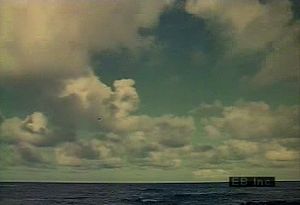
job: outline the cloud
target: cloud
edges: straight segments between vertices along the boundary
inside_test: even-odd
[[[218,101],[213,102],[215,103],[210,104],[206,103],[202,103],[197,107],[193,109],[189,112],[190,114],[202,117],[206,116],[219,115],[223,110],[223,106],[222,102]]]
[[[150,3],[132,0],[126,1],[77,1],[79,2],[59,1],[54,1],[36,1],[32,2],[24,1],[1,1],[0,10],[1,27],[0,50],[1,59],[0,64],[0,71],[2,78],[15,78],[23,80],[29,76],[39,78],[42,71],[44,75],[62,78],[81,75],[88,72],[86,68],[89,63],[89,52],[96,51],[102,51],[108,49],[115,49],[120,47],[133,48],[144,47],[151,39],[139,35],[139,29],[142,27],[152,27],[157,23],[160,14],[166,6],[172,3],[172,1],[154,1]]]
[[[299,23],[291,28],[287,28],[285,32],[281,37],[280,41],[274,43],[273,48],[268,54],[265,60],[262,65],[262,69],[251,79],[251,84],[259,86],[267,86],[281,81],[294,82],[299,82],[300,78],[300,71],[299,48],[300,43],[299,39],[300,33],[300,28]]]
[[[224,181],[228,179],[228,177],[229,173],[225,170],[221,169],[201,169],[193,172],[193,175],[198,178],[200,178],[204,180],[211,180],[215,179],[216,180],[220,180],[220,179],[224,180]]]
[[[48,149],[38,147],[28,143],[24,142],[20,142],[17,144],[6,144],[2,142],[1,143],[0,149],[1,155],[0,159],[1,163],[1,169],[4,169],[9,167],[18,166],[28,166],[49,167],[53,165],[53,164],[48,155],[49,153]]]
[[[175,158],[169,153],[167,156],[165,153],[161,152],[151,152],[149,157],[147,159],[147,165],[150,166],[160,168],[177,168],[181,166],[181,159],[177,158]]]
[[[230,22],[235,32],[242,32],[245,27],[258,17],[258,16],[262,14],[263,10],[259,2],[257,1],[244,1],[242,2],[231,0],[225,2],[217,0],[204,1],[194,0],[188,0],[186,3],[185,8],[187,12],[200,16],[206,19],[216,18],[222,22]]]
[[[66,130],[62,130],[61,128],[55,129],[49,127],[47,117],[43,113],[39,112],[34,112],[33,114],[29,115],[23,120],[17,117],[10,118],[6,118],[0,126],[0,141],[4,143],[15,144],[23,143],[30,144],[36,146],[51,146],[60,142],[65,141],[71,141],[75,138],[75,134]]]
[[[47,121],[48,121],[46,117],[41,113],[37,112],[36,112],[31,115],[26,117],[26,118],[23,123],[23,128],[33,133],[46,133],[47,131]]]
[[[124,79],[122,80],[118,80],[114,82],[115,93],[114,94],[114,105],[115,113],[114,113],[116,118],[122,118],[126,117],[130,113],[137,110],[137,107],[139,103],[139,98],[135,88],[133,87],[135,83],[133,80],[129,79]]]
[[[21,161],[21,163],[39,164],[43,164],[47,163],[46,159],[43,156],[40,150],[34,146],[27,143],[20,143],[14,147],[15,152],[16,150],[16,154],[17,158]]]
[[[299,157],[298,149],[299,141],[298,135],[300,130],[299,121],[299,106],[279,106],[272,108],[267,104],[263,102],[251,102],[239,101],[231,106],[226,106],[221,103],[203,104],[192,111],[197,120],[202,122],[201,129],[203,132],[204,139],[214,137],[215,140],[220,139],[223,141],[209,146],[201,144],[192,146],[188,153],[190,162],[188,166],[199,168],[215,169],[221,167],[225,169],[234,167],[245,168],[252,166],[268,168],[272,167],[283,168],[293,168]],[[205,112],[212,109],[214,112]],[[215,107],[217,107],[217,113]]]
[[[79,104],[84,103],[84,107],[89,106],[83,96],[88,92],[91,98],[101,98],[108,94],[111,98],[109,87],[102,83],[99,83],[90,66],[90,56],[95,52],[127,48],[135,52],[152,42],[152,37],[139,35],[140,28],[148,28],[154,26],[158,23],[160,13],[173,1],[153,1],[149,3],[133,0],[125,1],[79,1],[75,3],[67,1],[36,1],[32,2],[24,1],[1,1],[0,10],[0,87],[9,88],[15,97],[21,100],[15,103],[20,105],[20,111],[27,103],[32,105],[30,112],[35,112],[34,108],[46,113],[63,112],[53,121],[66,125],[65,127],[75,127],[77,123],[69,122],[64,115],[68,116],[64,109],[70,114],[75,112],[78,105],[70,98],[74,95]],[[115,104],[110,106],[115,106],[116,112],[121,108],[121,112],[116,115],[122,115],[134,108],[128,107],[131,102],[125,102],[119,95],[124,95],[118,91],[128,89],[134,81],[128,80],[116,81]],[[73,93],[76,88],[89,89],[89,91],[83,90]],[[60,99],[65,96],[71,96],[68,99]],[[128,90],[125,92],[133,92]]]
[[[111,146],[111,145],[106,142],[94,139],[88,140],[63,144],[55,149],[55,153],[56,159],[57,164],[65,166],[82,166],[88,168],[116,168],[122,166],[122,159],[113,152],[115,152]]]
[[[281,150],[268,151],[265,156],[267,160],[282,161],[293,161],[299,158],[299,153],[295,151],[290,151],[285,149],[281,149]]]
[[[30,123],[28,123],[27,119],[26,121],[22,121],[21,119],[14,117],[15,118],[10,118],[5,120],[1,125],[0,130],[1,141],[13,143],[22,142],[27,142],[32,144],[36,144],[40,143],[43,139],[44,134],[43,134],[39,132],[32,132],[32,130],[27,127],[33,128],[31,127],[39,127],[38,121],[36,125],[34,121]]]
[[[244,140],[227,140],[221,145],[217,147],[217,152],[215,157],[223,159],[234,159],[241,160],[246,158],[251,157],[259,152],[259,144],[256,142],[252,142]]]
[[[158,139],[159,143],[165,146],[172,147],[181,147],[188,144],[190,141],[194,131],[195,131],[195,127],[194,123],[193,118],[189,117],[177,117],[167,116],[163,116],[158,118],[154,119],[154,125],[152,131],[149,132],[150,136],[154,137],[154,138]]]
[[[249,166],[248,160],[253,159],[259,158],[263,158],[264,152],[264,146],[267,144],[257,142],[253,142],[246,140],[240,140],[231,139],[223,141],[222,143],[213,146],[205,147],[201,149],[195,147],[189,152],[190,158],[187,158],[191,161],[190,166],[194,167],[209,168],[226,167],[233,165],[237,163],[243,163],[239,166]]]
[[[199,0],[188,0],[185,6],[187,12],[201,17],[208,20],[214,20],[229,25],[231,29],[230,31],[239,47],[244,48],[259,49],[264,48],[267,44],[276,40],[283,34],[292,17],[291,3],[288,1],[273,1],[262,3],[257,0],[252,1],[250,0],[242,1],[230,0],[225,2],[218,0],[203,1]],[[276,16],[272,15],[276,13]]]
[[[221,24],[227,27],[223,34],[231,37],[230,48],[227,55],[235,55],[239,53],[250,52],[265,52],[266,56],[259,71],[255,75],[247,77],[252,86],[268,86],[278,82],[290,81],[295,82],[299,81],[299,59],[297,53],[299,53],[299,22],[293,19],[292,2],[287,0],[279,1],[270,1],[262,2],[258,0],[248,0],[244,1],[230,0],[226,1],[214,0],[207,1],[197,0],[188,0],[185,5],[186,11],[199,17],[205,19],[208,23],[216,25]]]
[[[159,169],[177,169],[185,167],[185,165],[184,161],[189,158],[190,146],[192,145],[186,145],[188,146],[173,148],[175,147],[166,147],[162,146],[150,147],[152,148],[145,151],[148,151],[144,153],[144,155],[137,156],[133,156],[130,160],[133,164],[136,164],[141,167],[151,167]]]
[[[264,157],[268,160],[273,161],[294,161],[296,162],[299,158],[300,154],[298,150],[294,148],[288,148],[277,142],[279,141],[275,141],[266,146],[266,150],[265,155]]]
[[[247,140],[240,140],[230,139],[222,142],[221,144],[213,146],[208,149],[192,149],[190,153],[189,162],[189,166],[196,168],[207,169],[216,169],[220,168],[229,169],[241,169],[253,167],[270,168],[276,167],[277,168],[294,168],[297,163],[299,159],[299,153],[298,148],[290,148],[286,147],[277,140],[271,139],[271,140],[262,142],[260,141],[255,142]]]
[[[135,116],[137,120],[132,124],[127,125],[134,127],[125,129],[121,132],[117,129],[102,131],[102,137],[97,139],[97,136],[92,136],[86,139],[82,137],[77,140],[77,141],[65,143],[56,148],[55,149],[56,157],[58,165],[73,166],[88,166],[93,167],[98,166],[99,168],[118,167],[127,162],[132,165],[149,166],[161,168],[178,168],[181,163],[181,159],[180,153],[184,153],[183,149],[191,143],[190,139],[195,129],[192,118],[175,117],[169,116],[164,116],[153,118],[146,116]],[[115,121],[112,123],[119,123],[119,121]],[[126,117],[130,119],[131,115]]]
[[[149,28],[155,26],[158,22],[160,14],[172,1],[83,1],[74,2],[53,0],[44,2],[10,1],[1,1],[0,9],[0,86],[10,88],[17,97],[24,96],[19,102],[27,108],[21,111],[28,113],[26,117],[17,116],[4,118],[0,116],[0,153],[10,153],[11,157],[1,157],[0,161],[7,161],[12,167],[21,164],[46,164],[56,166],[68,166],[94,169],[142,166],[164,169],[186,168],[189,161],[199,168],[208,168],[193,172],[197,177],[223,177],[226,172],[222,169],[210,169],[210,168],[238,161],[253,162],[259,157],[263,159],[257,163],[263,164],[267,160],[273,163],[294,162],[296,153],[294,141],[299,133],[298,106],[272,108],[264,102],[247,102],[226,106],[219,101],[209,104],[202,104],[186,116],[165,115],[154,117],[138,114],[140,99],[133,79],[120,79],[113,82],[112,86],[106,84],[95,74],[90,66],[90,53],[126,48],[134,52],[153,43],[153,36],[139,34],[140,28]],[[272,47],[263,68],[254,78],[259,82],[273,83],[280,80],[291,79],[295,70],[291,72],[290,67],[296,68],[297,62],[291,52],[296,53],[298,41],[293,35],[298,32],[297,25],[286,24],[291,19],[289,3],[269,4],[263,5],[257,1],[218,3],[214,1],[187,1],[186,10],[211,22],[217,19],[232,26],[232,37],[236,42],[236,49],[258,50],[267,48],[271,42]],[[200,130],[204,130],[207,136],[224,137],[228,139],[221,144],[196,146],[192,144],[196,129],[194,117],[202,122]],[[278,146],[266,146],[266,141],[276,138]],[[288,34],[282,34],[281,27],[288,26]],[[271,58],[275,59],[279,66],[272,64]],[[271,29],[264,31],[265,24],[269,25]],[[286,72],[281,68],[290,63]],[[281,14],[271,19],[273,13]]]
[[[134,129],[127,129],[127,131],[118,132],[118,130],[114,130],[103,132],[104,136],[99,139],[95,136],[90,139],[81,138],[74,142],[66,143],[56,149],[56,153],[57,163],[61,165],[72,166],[82,166],[90,163],[90,166],[98,166],[103,168],[112,167],[118,167],[126,161],[132,165],[149,166],[161,168],[178,168],[181,163],[180,154],[191,142],[191,136],[195,130],[192,118],[182,118],[169,116],[165,116],[154,118],[141,116],[141,121],[135,121],[136,125],[129,125],[134,127]],[[139,120],[139,115],[135,117]],[[137,126],[140,122],[141,127]],[[143,122],[144,117],[147,120]]]
[[[132,133],[125,137],[123,137],[122,146],[126,151],[128,155],[128,160],[133,162],[134,163],[139,161],[143,161],[143,159],[148,157],[150,152],[157,152],[161,150],[162,146],[150,137],[146,135],[146,133],[142,131],[139,131]]]
[[[204,129],[207,136],[212,137],[230,137],[240,139],[256,139],[264,140],[272,138],[295,138],[298,134],[300,130],[299,123],[299,106],[280,106],[275,109],[273,109],[267,104],[263,102],[238,102],[232,106],[224,106],[221,116],[217,117],[208,117],[203,119]]]
[[[180,148],[190,144],[192,136],[195,130],[194,120],[191,116],[181,117],[169,115],[165,115],[157,117],[152,117],[145,115],[135,115],[140,100],[135,88],[133,80],[129,79],[116,80],[112,88],[101,82],[98,77],[92,74],[82,77],[64,80],[61,84],[62,88],[60,93],[58,93],[54,102],[49,103],[51,110],[58,115],[51,116],[50,127],[47,116],[40,112],[36,112],[28,116],[23,120],[17,117],[5,119],[1,126],[1,133],[2,141],[8,142],[14,144],[21,142],[25,142],[37,146],[53,146],[57,164],[67,166],[82,166],[105,168],[122,167],[123,159],[119,156],[126,156],[128,162],[163,168],[175,168],[179,167],[181,161],[178,155],[172,157],[172,152],[164,153],[163,149],[174,148],[174,153],[176,148]],[[86,132],[90,139],[86,139],[83,134],[76,135],[77,132],[82,133]],[[97,119],[101,117],[101,122]],[[98,134],[93,136],[93,132]]]
[[[79,119],[84,121],[87,120],[98,128],[108,132],[112,132],[126,134],[138,131],[147,132],[148,135],[159,140],[163,144],[173,146],[181,146],[185,144],[194,131],[194,123],[192,117],[178,117],[169,115],[154,118],[146,115],[134,115],[134,113],[138,108],[140,100],[138,95],[134,86],[135,82],[131,79],[116,80],[113,85],[113,88],[108,87],[93,75],[86,77],[82,77],[77,79],[67,80],[64,83],[64,87],[58,97],[62,100],[67,101],[75,106],[77,117],[76,119],[72,118],[68,119],[70,121]],[[100,123],[97,117],[101,117],[103,119]]]
[[[270,140],[270,141],[262,143],[260,143],[260,150],[257,156],[249,157],[245,162],[250,165],[248,166],[253,166],[267,168],[274,168],[272,167],[279,168],[293,168],[297,169],[299,168],[298,164],[299,158],[299,152],[297,147],[287,147],[278,140]],[[298,140],[297,144],[300,141]]]

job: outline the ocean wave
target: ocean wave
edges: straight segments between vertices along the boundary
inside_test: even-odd
[[[220,192],[195,192],[197,193],[191,192],[193,193],[187,192],[189,193],[177,193],[173,195],[173,197],[178,198],[183,198],[198,197],[202,197],[207,196],[212,197],[212,195],[217,196],[222,196],[233,197],[249,195],[251,193],[244,192],[236,193]]]
[[[159,192],[163,191],[163,189],[157,188],[142,188],[144,189],[140,189],[140,191],[147,192]]]
[[[273,201],[253,201],[243,202],[239,205],[300,205],[300,200],[287,201],[285,200],[277,200]]]
[[[136,203],[139,204],[147,204],[166,205],[171,204],[169,201],[160,199],[146,198],[139,197],[134,199],[132,198],[127,198],[120,200],[125,203],[136,204]],[[173,204],[175,203],[171,203]]]

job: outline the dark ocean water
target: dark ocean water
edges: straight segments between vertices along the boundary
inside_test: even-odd
[[[224,205],[229,204],[240,204],[248,202],[262,202],[260,204],[300,204],[300,182],[277,182],[275,187],[265,187],[257,188],[251,187],[243,188],[229,187],[227,183],[223,183],[167,184],[100,184],[64,183],[0,183],[0,205],[39,205],[62,204],[83,204],[81,205],[94,204],[100,205],[109,204],[121,205],[154,204],[172,205],[199,204],[220,204]]]

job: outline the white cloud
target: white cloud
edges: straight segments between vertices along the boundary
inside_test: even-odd
[[[299,81],[300,76],[299,71],[300,67],[299,58],[299,47],[300,43],[298,39],[299,33],[299,22],[293,20],[292,2],[287,0],[277,1],[269,1],[262,3],[258,0],[244,0],[246,1],[230,0],[225,1],[217,0],[211,0],[207,1],[197,0],[187,0],[185,7],[186,11],[207,20],[211,23],[217,22],[227,26],[226,34],[232,37],[233,43],[230,44],[229,55],[247,51],[268,51],[265,59],[260,70],[254,76],[248,77],[252,85],[257,86],[262,86],[271,85],[277,82],[284,81]]]
[[[160,152],[152,152],[147,160],[148,161],[148,165],[155,167],[162,168],[176,168],[180,167],[181,163],[181,159],[175,158],[175,159],[169,156],[167,156]]]
[[[50,162],[44,157],[42,151],[40,150],[36,147],[27,143],[19,143],[18,145],[14,146],[16,160],[19,160],[19,164],[20,163],[46,164]]]
[[[283,146],[276,142],[273,142],[266,146],[265,158],[268,160],[275,161],[294,161],[298,160],[300,155],[299,151],[296,150],[298,149],[288,149],[288,148]]]
[[[44,115],[41,113],[36,112],[31,115],[30,115],[24,120],[22,120],[16,117],[12,118],[5,119],[3,123],[0,126],[0,133],[1,141],[12,143],[27,142],[33,144],[39,144],[43,142],[47,133],[47,121]]]
[[[228,137],[244,139],[258,139],[263,140],[271,138],[295,138],[298,134],[300,130],[299,121],[299,106],[289,106],[291,107],[280,106],[276,109],[272,109],[269,105],[263,102],[239,102],[232,106],[224,106],[222,113],[220,117],[208,117],[203,120],[204,126],[204,130],[207,136],[216,137]]]
[[[222,102],[218,101],[216,101],[211,104],[206,103],[202,103],[197,107],[190,111],[190,114],[202,117],[206,116],[219,115],[223,110],[223,106]]]
[[[23,123],[23,127],[30,131],[34,133],[46,133],[47,131],[47,119],[43,113],[37,112],[36,112],[31,115],[26,117],[26,118]]]
[[[129,113],[131,113],[137,109],[139,102],[139,98],[135,88],[133,87],[135,83],[133,80],[129,79],[124,79],[122,80],[118,80],[114,82],[114,86],[115,90],[113,98],[114,98],[114,103],[113,103],[115,111],[115,114],[114,112],[116,118],[122,118],[127,117]]]
[[[288,161],[295,160],[299,158],[299,153],[295,151],[290,151],[285,149],[281,149],[283,150],[269,151],[267,152],[265,156],[267,157],[265,158],[269,160],[280,161]]]
[[[66,80],[63,82],[64,86],[61,92],[58,97],[61,98],[72,96],[74,96],[78,98],[83,109],[87,109],[94,106],[98,104],[99,105],[104,104],[103,101],[107,100],[111,97],[111,93],[112,93],[111,89],[100,81],[96,76],[92,75],[88,76],[82,77],[75,79],[70,79]]]
[[[227,1],[213,0],[204,1],[198,0],[188,0],[186,4],[186,11],[192,14],[198,15],[206,19],[217,18],[217,20],[224,22],[224,23],[229,22],[231,23],[234,29],[234,32],[238,33],[243,31],[246,27],[248,25],[253,21],[259,16],[263,14],[264,10],[258,1],[253,1],[249,0],[243,1],[237,1],[231,0]]]
[[[115,151],[111,145],[104,141],[97,140],[94,139],[90,140],[79,141],[70,143],[65,143],[60,146],[55,148],[56,161],[58,165],[71,166],[81,166],[99,168],[112,168],[121,167],[123,162],[121,158],[116,155]]]
[[[1,79],[14,83],[9,79],[28,80],[28,75],[32,78],[41,78],[46,79],[41,74],[53,79],[58,78],[77,77],[85,74],[89,72],[87,68],[89,64],[89,52],[94,51],[101,51],[109,49],[116,49],[122,47],[133,49],[147,45],[152,38],[140,36],[138,31],[142,27],[152,27],[158,22],[159,16],[166,6],[172,3],[172,1],[162,1],[158,0],[147,2],[134,0],[124,1],[82,1],[72,2],[65,0],[61,1],[57,0],[51,1],[9,1],[3,0],[0,5],[0,73]]]
[[[62,100],[70,98],[70,103],[76,103],[77,117],[84,121],[88,120],[90,122],[100,129],[126,136],[135,132],[142,132],[146,138],[152,138],[152,140],[160,143],[166,146],[183,146],[188,143],[195,129],[194,126],[194,122],[192,117],[179,117],[168,115],[157,117],[150,117],[146,115],[134,115],[133,113],[138,109],[139,101],[139,97],[134,86],[134,80],[128,79],[118,80],[114,82],[114,88],[111,88],[102,83],[99,79],[94,76],[84,77],[74,80],[66,80],[64,88],[59,96]],[[97,120],[99,116],[103,119],[100,122]],[[79,105],[75,102],[79,100]],[[69,120],[78,120],[70,118]]]
[[[300,50],[299,51],[300,45],[299,37],[300,33],[300,28],[299,24],[298,24],[291,28],[287,28],[284,34],[282,35],[280,40],[274,43],[273,48],[268,54],[264,62],[263,63],[262,68],[251,80],[251,84],[259,86],[265,86],[270,85],[274,83],[282,81],[293,82],[299,82],[300,78],[300,62],[299,58]]]
[[[212,146],[192,146],[190,152],[190,166],[204,168],[216,168],[220,167],[227,168],[233,167],[246,168],[252,166],[270,168],[270,167],[285,168],[292,168],[300,157],[298,149],[299,141],[298,135],[300,130],[299,117],[299,106],[280,106],[272,108],[267,104],[263,102],[247,102],[239,101],[231,106],[227,106],[223,105],[218,107],[219,112],[203,112],[203,108],[214,108],[216,104],[201,106],[196,109],[194,114],[202,123],[202,129],[204,132],[204,137],[213,137],[222,141]]]
[[[259,145],[257,142],[253,142],[242,140],[227,140],[221,145],[216,148],[216,152],[217,151],[215,158],[216,157],[224,159],[244,159],[249,157],[253,157],[253,155],[257,154],[259,151],[260,146]]]
[[[229,175],[228,171],[221,169],[201,169],[193,172],[193,174],[194,176],[203,180],[224,180],[224,181],[228,179],[228,175]]]
[[[55,151],[56,161],[58,165],[69,166],[80,166],[82,164],[82,160],[78,157],[77,156],[69,155],[63,150],[65,149],[58,149]]]
[[[5,143],[14,144],[25,143],[36,146],[52,146],[58,143],[65,141],[70,141],[74,140],[75,134],[69,131],[65,130],[60,127],[58,128],[50,127],[48,123],[48,119],[43,113],[39,112],[35,112],[29,115],[23,120],[17,117],[6,118],[0,126],[0,141]]]
[[[140,36],[139,28],[148,28],[158,24],[160,13],[173,2],[169,0],[163,1],[159,0],[148,2],[134,0],[124,1],[82,1],[74,2],[53,0],[55,1],[1,1],[0,8],[0,70],[1,86],[9,86],[13,84],[18,84],[17,91],[21,93],[31,93],[31,97],[26,95],[26,100],[34,101],[30,97],[41,99],[38,103],[43,105],[42,112],[50,116],[51,124],[62,133],[57,133],[57,130],[50,130],[47,126],[47,119],[37,113],[29,117],[23,122],[19,117],[6,119],[1,126],[1,139],[15,142],[24,141],[38,145],[55,141],[72,141],[77,132],[83,130],[88,127],[97,132],[123,134],[127,135],[137,131],[153,128],[154,120],[149,116],[134,116],[133,112],[138,108],[139,98],[134,85],[134,81],[130,79],[116,80],[112,88],[102,83],[89,66],[89,58],[90,52],[98,52],[123,48],[135,49],[146,46],[152,41],[152,37]],[[31,106],[36,107],[36,103]],[[97,118],[102,118],[101,122]],[[142,123],[143,128],[139,128]]]
[[[259,49],[264,48],[267,44],[276,40],[284,33],[284,31],[292,17],[291,4],[289,1],[278,1],[268,2],[264,4],[257,0],[244,0],[246,1],[230,0],[226,1],[216,0],[203,1],[199,0],[188,0],[186,4],[186,11],[192,14],[194,14],[206,19],[219,21],[230,26],[232,26],[231,33],[237,42],[238,47],[244,48]]]
[[[249,165],[247,161],[251,159],[263,158],[264,152],[264,148],[266,144],[257,142],[253,142],[246,140],[238,140],[230,139],[226,140],[220,144],[212,146],[207,149],[196,149],[194,148],[189,152],[190,154],[191,166],[196,167],[207,168],[211,168],[222,167],[236,163],[243,163],[243,166],[247,166]]]

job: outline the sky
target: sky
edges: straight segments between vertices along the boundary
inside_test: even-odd
[[[183,181],[227,181],[229,176],[274,176],[280,180],[300,180],[300,155],[299,151],[300,65],[299,59],[300,37],[300,5],[298,0],[187,0],[183,1],[169,0],[78,0],[74,1],[60,0],[0,0],[0,181],[143,182]]]

